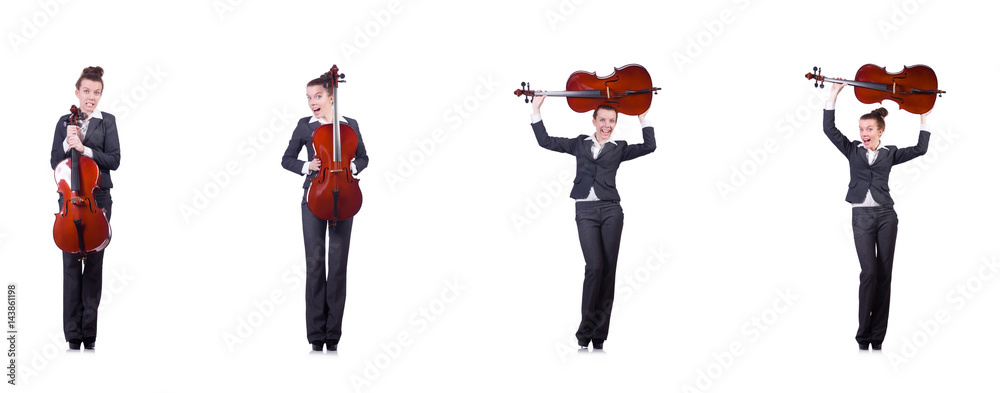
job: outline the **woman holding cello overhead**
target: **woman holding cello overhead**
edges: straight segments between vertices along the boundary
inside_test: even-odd
[[[656,149],[653,126],[645,120],[645,112],[648,108],[648,104],[637,117],[642,125],[643,145],[630,145],[624,141],[615,141],[611,139],[618,117],[618,108],[601,104],[592,111],[594,133],[573,138],[549,137],[541,118],[540,108],[546,97],[544,92],[538,92],[533,102],[532,127],[539,145],[549,150],[576,156],[577,171],[570,197],[576,199],[576,219],[579,238],[585,261],[585,274],[583,286],[581,322],[576,335],[579,345],[585,349],[592,341],[594,349],[603,349],[603,345],[608,336],[614,293],[615,275],[623,225],[623,211],[619,203],[620,199],[615,182],[616,173],[621,163],[651,153]]]
[[[97,110],[103,91],[103,69],[99,67],[86,67],[76,82],[75,94],[79,101],[79,108],[82,113],[82,125],[67,124],[71,115],[62,116],[56,124],[51,154],[51,165],[54,170],[75,151],[81,156],[91,159],[97,164],[100,174],[99,188],[94,190],[94,198],[98,207],[103,208],[106,219],[110,220],[112,209],[110,189],[114,186],[109,172],[118,169],[121,157],[118,131],[114,115]],[[63,251],[64,274],[63,279],[64,297],[63,321],[65,338],[72,350],[80,349],[80,343],[84,344],[85,349],[95,349],[97,329],[97,313],[101,295],[104,249],[95,252],[75,254]],[[60,197],[60,208],[63,208],[64,198]]]
[[[928,148],[930,133],[927,124],[927,112],[920,114],[921,126],[917,144],[911,147],[901,148],[883,145],[880,139],[885,129],[885,117],[889,112],[883,107],[861,116],[859,123],[860,140],[851,141],[836,128],[834,113],[837,96],[845,85],[840,83],[834,83],[824,113],[824,133],[849,161],[851,175],[846,201],[852,204],[852,224],[856,249],[861,267],[859,290],[859,326],[856,337],[860,350],[880,350],[886,334],[890,300],[890,286],[898,221],[889,192],[888,179],[892,166],[903,163],[925,154]]]
[[[328,351],[336,351],[340,340],[346,293],[346,275],[353,217],[341,220],[330,220],[318,218],[310,209],[307,203],[311,180],[331,164],[323,162],[315,151],[312,137],[315,130],[325,124],[343,124],[335,116],[335,96],[329,73],[308,82],[306,86],[307,100],[312,115],[299,120],[282,158],[282,167],[294,173],[307,176],[303,185],[304,193],[301,203],[302,225],[307,268],[306,289],[306,311],[307,337],[314,351],[322,351],[325,343]],[[349,166],[353,176],[367,168],[369,160],[359,130],[357,121],[351,118],[343,117],[345,123],[356,132],[357,146]],[[307,149],[307,161],[297,159],[303,147]],[[328,274],[324,253],[328,256],[329,270]],[[326,238],[329,228],[329,248],[327,251]]]

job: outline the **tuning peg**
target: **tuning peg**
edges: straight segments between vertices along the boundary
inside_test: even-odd
[[[523,90],[524,89],[526,85],[526,82],[521,82],[521,86]]]
[[[813,68],[814,73],[815,73],[819,70],[818,69],[815,65]]]
[[[819,86],[821,89],[824,88],[824,83],[822,82],[820,82],[820,86]]]

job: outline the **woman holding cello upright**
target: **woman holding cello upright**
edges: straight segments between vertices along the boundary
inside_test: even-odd
[[[928,111],[920,115],[921,123],[917,145],[900,149],[893,145],[884,146],[880,139],[885,129],[885,118],[889,112],[884,108],[879,108],[861,116],[859,123],[860,140],[851,141],[835,127],[835,104],[838,95],[845,85],[840,83],[833,83],[824,114],[824,133],[849,161],[851,175],[846,201],[852,204],[852,224],[856,249],[861,267],[859,290],[859,326],[856,337],[860,350],[880,350],[886,334],[890,300],[890,286],[898,221],[889,192],[888,179],[892,166],[903,163],[925,154],[928,148],[930,134],[927,122]]]
[[[656,149],[653,126],[645,120],[647,106],[638,117],[642,127],[643,143],[639,145],[630,145],[623,140],[615,141],[611,139],[618,117],[618,111],[614,106],[600,105],[593,110],[592,117],[593,133],[572,138],[550,137],[541,119],[540,108],[545,99],[545,92],[537,92],[533,102],[532,127],[539,145],[548,150],[570,154],[576,157],[577,171],[570,197],[576,199],[576,219],[579,238],[585,261],[585,274],[583,286],[581,323],[575,335],[581,348],[587,348],[592,341],[594,349],[603,349],[603,345],[608,336],[614,293],[615,275],[623,225],[623,211],[619,203],[620,199],[616,186],[615,178],[620,163],[652,153]]]
[[[322,351],[325,343],[328,351],[336,351],[340,340],[346,293],[346,275],[353,218],[330,221],[318,218],[309,208],[307,201],[311,179],[317,176],[317,172],[331,163],[323,163],[314,150],[312,139],[313,132],[323,124],[339,124],[339,119],[333,119],[335,100],[333,86],[330,85],[330,75],[326,74],[308,82],[306,86],[307,100],[312,115],[299,120],[282,158],[282,167],[294,173],[307,176],[303,185],[304,193],[301,203],[302,226],[305,249],[307,274],[306,283],[306,315],[307,337],[314,351]],[[356,175],[367,167],[369,160],[359,130],[357,121],[351,118],[343,117],[345,123],[356,132],[357,146],[349,166],[352,174]],[[307,149],[307,161],[297,159],[303,147]],[[327,251],[326,238],[329,228],[329,248]],[[329,271],[325,260],[324,254],[328,255]]]
[[[67,124],[70,115],[62,116],[56,124],[51,154],[51,165],[53,170],[75,150],[81,156],[91,158],[97,165],[100,172],[100,183],[93,196],[99,208],[103,208],[106,218],[110,220],[112,209],[112,200],[110,191],[113,186],[110,171],[118,169],[121,157],[118,131],[114,115],[96,110],[103,93],[103,69],[99,67],[86,67],[76,82],[75,94],[79,101],[79,108],[82,113],[82,125]],[[82,342],[86,349],[95,349],[97,327],[97,313],[101,295],[104,248],[98,251],[80,255],[63,251],[64,281],[64,308],[63,312],[64,334],[71,350],[79,349]],[[62,209],[64,200],[61,196],[59,204]]]

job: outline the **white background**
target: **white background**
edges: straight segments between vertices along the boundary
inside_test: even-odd
[[[0,280],[19,284],[19,380],[24,391],[180,391],[199,386],[256,391],[303,388],[375,392],[422,388],[444,391],[580,390],[585,391],[845,391],[961,391],[983,386],[998,367],[998,291],[984,260],[997,260],[995,125],[992,75],[1000,71],[994,4],[905,0],[810,3],[787,1],[644,2],[640,1],[366,2],[161,1],[4,1],[0,107],[4,125],[0,227]],[[630,62],[645,65],[662,91],[654,100],[648,119],[656,124],[657,152],[622,165],[618,176],[626,222],[618,270],[619,286],[607,352],[578,354],[575,343],[583,268],[568,190],[575,159],[538,148],[529,126],[530,107],[510,93],[526,80],[536,89],[560,90],[571,72],[582,69],[604,75]],[[850,232],[847,162],[821,132],[822,104],[828,93],[802,78],[814,66],[849,80],[865,62],[896,69],[913,64],[931,65],[946,93],[931,115],[931,151],[895,169],[890,182],[900,219],[888,336],[882,354],[858,354],[855,344],[858,264]],[[358,119],[372,163],[362,174],[365,205],[355,219],[343,340],[337,355],[313,354],[305,337],[300,217],[301,179],[278,165],[297,118],[309,115],[303,85],[335,63],[348,77],[340,92],[342,114]],[[75,100],[72,87],[81,69],[94,64],[106,69],[102,109],[117,116],[123,154],[114,178],[114,239],[106,254],[97,352],[67,352],[61,330],[61,265],[50,235],[56,197],[48,162],[54,124]],[[561,98],[550,98],[542,109],[550,134],[569,137],[592,131],[588,115],[571,112]],[[908,147],[917,141],[919,118],[889,103],[884,143]],[[857,116],[878,106],[860,104],[848,88],[840,97],[838,127],[854,140]],[[615,138],[641,143],[638,120],[622,116]],[[957,290],[971,285],[973,290],[960,307]]]

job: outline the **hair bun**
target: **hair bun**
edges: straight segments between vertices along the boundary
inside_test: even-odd
[[[877,109],[870,112],[870,114],[875,115],[873,116],[886,117],[888,114],[888,110],[883,107],[881,107]]]
[[[102,77],[104,72],[102,68],[99,66],[90,66],[92,67],[87,67],[82,71],[81,75],[92,74],[97,74],[98,77]]]

